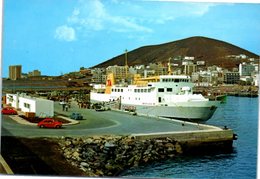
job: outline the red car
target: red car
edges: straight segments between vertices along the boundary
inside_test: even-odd
[[[38,123],[37,126],[41,128],[61,128],[62,126],[62,122],[54,120],[55,119],[49,118],[47,118],[43,120]]]
[[[8,107],[2,109],[2,114],[11,115],[17,115],[17,111],[12,108]]]

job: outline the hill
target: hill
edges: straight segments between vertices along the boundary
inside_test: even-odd
[[[258,55],[255,54],[239,47],[226,42],[214,39],[203,37],[197,36],[199,37],[192,37],[180,40],[162,44],[156,45],[144,46],[128,52],[128,65],[131,66],[144,64],[147,65],[150,63],[156,63],[160,62],[163,63],[167,63],[169,58],[172,58],[190,56],[195,57],[195,61],[205,61],[207,66],[214,65],[218,65],[227,68],[235,67],[242,61],[235,59],[225,57],[231,55],[238,55],[243,54],[251,58],[258,59]],[[115,65],[125,65],[125,53],[115,57],[93,67],[105,67]]]

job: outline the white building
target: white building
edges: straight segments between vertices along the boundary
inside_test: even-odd
[[[251,76],[252,72],[256,71],[255,70],[255,66],[251,64],[242,63],[242,65],[240,62],[239,67],[239,72],[240,76]]]
[[[35,116],[44,117],[53,117],[54,115],[54,103],[53,101],[40,98],[36,98],[24,95],[25,94],[7,94],[6,97],[7,95],[6,103],[11,105],[12,107],[21,109],[22,112],[31,112],[35,113]]]

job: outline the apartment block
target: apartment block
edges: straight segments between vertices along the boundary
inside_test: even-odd
[[[15,65],[13,66],[9,66],[9,78],[12,80],[16,80],[21,78],[22,74],[22,66],[20,65]]]

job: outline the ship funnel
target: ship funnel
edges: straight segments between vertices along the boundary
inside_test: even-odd
[[[107,75],[106,86],[105,94],[106,92],[106,94],[110,94],[111,93],[111,89],[115,82],[114,74],[112,73],[111,73]]]

